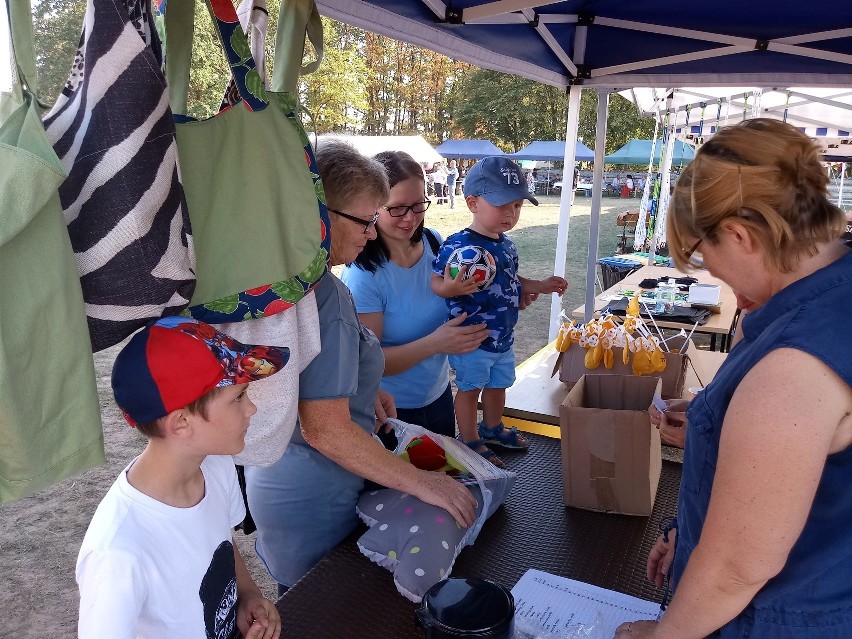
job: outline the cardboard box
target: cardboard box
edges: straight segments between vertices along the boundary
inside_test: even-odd
[[[651,515],[661,473],[661,442],[658,430],[651,424],[647,409],[660,385],[660,379],[646,377],[611,375],[590,375],[581,377],[569,392],[560,409],[561,442],[564,496],[564,505],[591,510],[645,516]]]
[[[608,370],[601,362],[598,368],[591,370],[585,367],[585,357],[588,350],[574,343],[568,350],[560,354],[555,367],[559,369],[559,379],[571,387],[584,375],[617,375],[632,376],[632,364],[622,364],[622,353],[620,348],[614,349],[615,361],[613,368]],[[692,345],[691,340],[687,341],[682,337],[673,337],[666,342],[670,349],[677,352],[665,352],[666,368],[662,373],[652,373],[642,377],[650,377],[662,379],[662,389],[661,396],[666,399],[678,398],[682,397],[688,359],[688,353]]]

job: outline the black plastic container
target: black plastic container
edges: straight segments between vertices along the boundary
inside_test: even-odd
[[[417,623],[424,631],[424,639],[512,639],[514,632],[514,600],[511,592],[501,585],[479,578],[450,578],[434,585],[424,595],[421,606],[416,612]]]

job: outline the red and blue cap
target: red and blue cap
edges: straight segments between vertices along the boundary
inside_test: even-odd
[[[284,347],[246,345],[218,331],[208,324],[184,317],[174,316],[160,319],[133,336],[116,358],[112,373],[112,387],[116,402],[131,426],[149,423],[190,404],[215,388],[244,383],[265,378],[279,371],[289,360],[289,349]]]

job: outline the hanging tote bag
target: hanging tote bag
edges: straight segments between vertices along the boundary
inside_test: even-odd
[[[284,346],[290,349],[290,360],[288,366],[276,375],[252,384],[248,394],[257,409],[246,437],[244,449],[233,458],[238,465],[267,466],[279,460],[288,445],[297,423],[299,375],[320,351],[320,332],[317,306],[314,292],[310,291],[292,307],[285,311],[247,321],[214,324],[217,328],[241,341]],[[250,35],[251,52],[256,61],[263,58],[268,25],[265,0],[243,0],[237,10],[243,30]],[[285,5],[290,7],[293,2],[281,3],[278,23],[279,35],[282,29],[295,34],[301,33],[302,50],[307,26],[289,11],[285,11]],[[284,60],[292,53],[301,59],[301,50],[275,47],[275,69],[285,66]],[[224,100],[230,104],[234,96],[239,100],[236,85],[232,80]],[[258,67],[258,75],[266,87],[266,73],[262,67]],[[314,42],[315,51],[322,49]]]
[[[99,405],[81,289],[57,191],[67,175],[44,133],[37,99],[29,88],[36,85],[30,6],[28,0],[7,0],[13,37],[13,85],[11,93],[0,94],[0,284],[0,502],[11,501],[105,462]]]
[[[188,304],[194,288],[194,259],[189,219],[178,171],[174,126],[162,64],[162,53],[149,0],[88,0],[80,44],[69,80],[52,110],[45,117],[46,132],[69,175],[59,192],[81,279],[93,350],[98,351],[120,341],[155,317],[180,313]]]
[[[166,9],[167,71],[171,105],[177,121],[177,137],[182,177],[193,228],[197,265],[197,285],[187,315],[215,324],[255,319],[286,310],[299,301],[326,271],[330,245],[327,210],[313,152],[295,112],[297,100],[290,94],[265,91],[231,0],[206,0],[229,64],[241,100],[204,122],[181,116],[186,110],[194,12],[194,2],[169,2]]]

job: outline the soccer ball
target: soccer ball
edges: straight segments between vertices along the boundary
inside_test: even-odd
[[[493,257],[486,249],[476,246],[464,246],[453,251],[448,260],[450,274],[454,279],[463,268],[468,266],[466,274],[463,279],[473,278],[478,284],[478,290],[484,290],[492,283],[496,274],[496,263]]]

